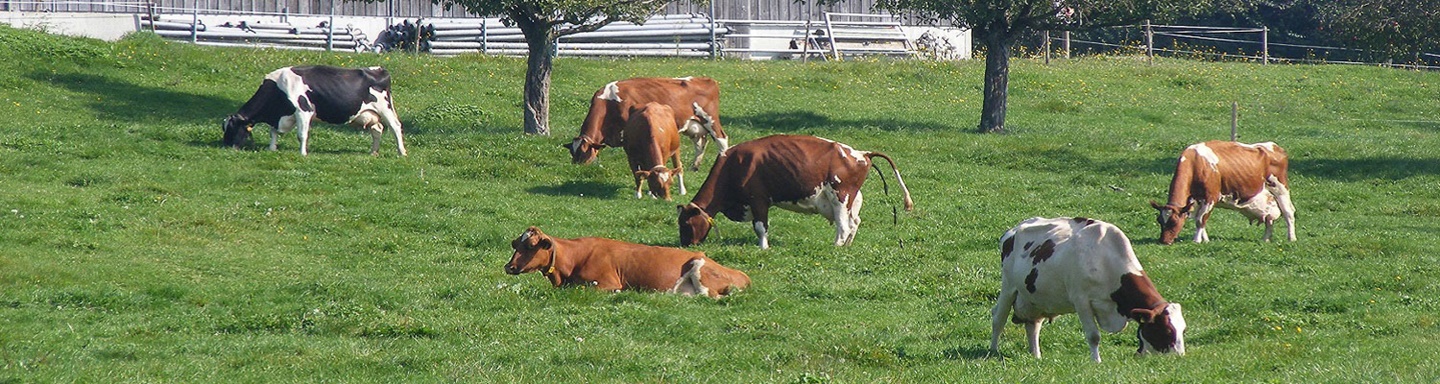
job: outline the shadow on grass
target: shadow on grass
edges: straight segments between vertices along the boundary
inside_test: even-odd
[[[584,180],[579,181],[572,180],[553,186],[537,186],[526,189],[529,193],[553,196],[568,196],[591,197],[601,199],[612,199],[618,196],[618,192],[622,187],[615,184]]]
[[[1399,180],[1417,176],[1432,175],[1440,175],[1440,159],[1396,158],[1362,158],[1360,159],[1320,159],[1292,160],[1289,168],[1292,175],[1300,174],[1309,177],[1324,178],[1342,181],[1351,181],[1376,179]]]
[[[927,131],[950,130],[959,130],[959,128],[949,125],[932,122],[908,121],[890,118],[862,119],[849,120],[845,119],[835,119],[812,112],[799,110],[788,112],[771,112],[754,115],[729,115],[721,118],[723,124],[735,124],[746,125],[762,129],[786,132],[792,132],[811,127],[874,127],[886,131],[913,130]]]
[[[123,121],[136,121],[156,124],[164,122],[177,122],[215,125],[218,139],[221,121],[241,106],[234,101],[218,97],[169,90],[162,85],[141,85],[99,75],[79,73],[67,73],[51,75],[43,72],[33,72],[27,76],[36,81],[49,83],[57,87],[94,96],[84,100],[100,119]]]
[[[943,357],[948,360],[958,360],[962,359],[971,360],[977,360],[994,359],[999,360],[1004,358],[1004,353],[992,354],[988,348],[966,347],[956,347],[947,349],[942,352]]]

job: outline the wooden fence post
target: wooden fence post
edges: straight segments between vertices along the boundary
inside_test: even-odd
[[[1262,29],[1262,64],[1268,64],[1269,60],[1268,39],[1268,25]]]
[[[1064,34],[1063,48],[1064,52],[1064,56],[1067,60],[1071,58],[1071,31],[1065,31]]]
[[[1147,61],[1152,65],[1154,62],[1153,29],[1150,20],[1146,20],[1144,24],[1145,42],[1147,57]]]
[[[1050,64],[1051,45],[1050,38],[1050,31],[1043,31],[1043,39],[1044,41],[1042,45],[1044,52],[1044,62],[1046,66]]]
[[[1232,143],[1238,141],[1238,102],[1232,102],[1232,116],[1231,133],[1230,135]]]

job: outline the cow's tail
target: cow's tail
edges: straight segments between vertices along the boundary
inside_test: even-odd
[[[712,116],[705,112],[698,102],[693,102],[692,107],[694,111],[695,118],[706,131],[707,135],[718,142],[722,142],[726,139],[724,138],[717,137],[717,133],[714,129],[714,119]]]
[[[909,211],[913,210],[914,204],[909,191],[905,184],[898,168],[891,158],[879,152],[867,152],[864,156],[870,161],[872,167],[882,174],[882,184],[883,182],[883,171],[879,169],[873,160],[874,157],[879,157],[885,159],[891,166],[896,179],[902,190],[905,210]],[[888,193],[888,186],[885,191]]]

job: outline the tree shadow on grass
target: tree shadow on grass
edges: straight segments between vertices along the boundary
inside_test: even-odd
[[[229,114],[239,108],[240,104],[232,100],[219,97],[170,90],[161,85],[154,86],[135,84],[121,80],[93,74],[77,73],[65,73],[52,75],[44,72],[32,72],[27,76],[36,81],[45,82],[71,91],[91,95],[83,100],[102,120],[135,121],[156,124],[168,122],[215,125],[218,132],[221,121]]]
[[[1353,181],[1375,179],[1398,180],[1427,175],[1440,175],[1440,159],[1429,159],[1388,157],[1386,158],[1333,159],[1316,159],[1292,160],[1289,167],[1291,175],[1303,175],[1307,177],[1323,178],[1341,181]]]
[[[886,131],[915,130],[924,131],[959,130],[954,126],[932,122],[911,121],[889,118],[863,119],[835,119],[809,111],[792,111],[788,112],[769,112],[752,115],[729,115],[722,117],[722,123],[731,124],[746,125],[762,129],[785,132],[791,132],[813,127],[873,127]]]
[[[554,186],[537,186],[528,188],[526,191],[533,194],[540,194],[552,196],[573,196],[602,199],[612,199],[618,196],[618,191],[623,187],[614,184],[585,180],[570,180]]]

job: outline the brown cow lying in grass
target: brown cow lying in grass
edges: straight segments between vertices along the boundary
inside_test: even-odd
[[[698,294],[718,298],[748,287],[751,279],[743,272],[725,267],[707,257],[703,253],[674,248],[643,245],[596,237],[561,239],[549,236],[532,226],[511,243],[514,253],[504,270],[511,276],[539,270],[556,288],[565,285],[586,285],[602,290],[642,289],[694,295]]]

